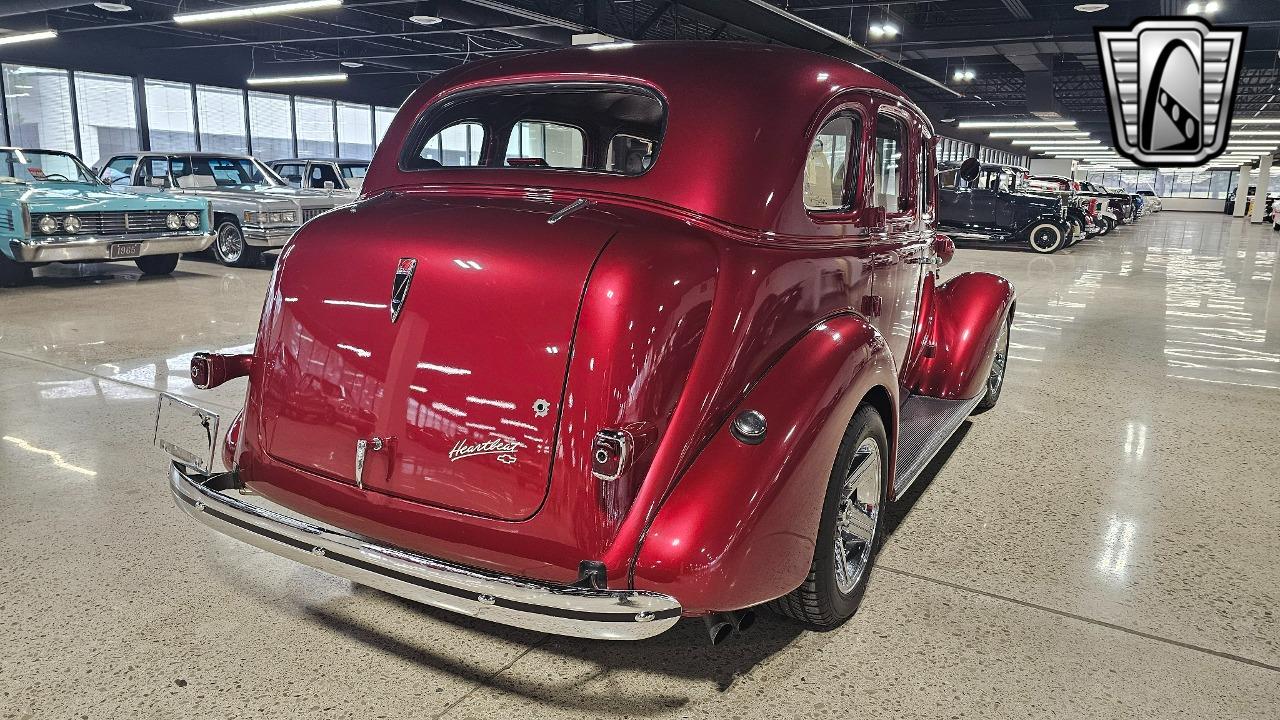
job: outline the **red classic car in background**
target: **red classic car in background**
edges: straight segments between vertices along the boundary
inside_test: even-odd
[[[162,396],[157,442],[174,457],[170,486],[180,508],[219,531],[352,580],[426,603],[503,623],[585,638],[635,639],[656,635],[684,616],[704,616],[714,641],[746,623],[761,603],[813,625],[832,626],[855,612],[884,532],[884,505],[900,496],[969,413],[996,403],[1003,380],[1015,294],[1002,277],[970,272],[940,284],[935,269],[951,258],[952,243],[935,232],[934,136],[926,118],[897,88],[860,68],[825,56],[775,47],[714,43],[593,46],[469,64],[424,85],[403,105],[372,162],[359,203],[310,222],[286,247],[275,271],[252,355],[197,355],[191,366],[196,386],[208,388],[247,374],[248,399],[226,434],[223,474],[211,468],[217,416]],[[288,509],[288,515],[251,504],[254,493]]]

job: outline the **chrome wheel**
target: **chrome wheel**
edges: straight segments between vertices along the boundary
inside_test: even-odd
[[[875,545],[879,514],[881,510],[882,465],[879,447],[874,438],[865,438],[855,451],[852,469],[842,487],[834,535],[835,581],[840,593],[849,594],[861,582],[871,559]]]
[[[988,395],[998,395],[1002,385],[1008,358],[1009,344],[1009,323],[1006,321],[1001,323],[1001,330],[996,342],[996,348],[992,363],[991,371],[987,383]]]
[[[216,243],[216,250],[219,260],[226,264],[239,263],[245,251],[245,243],[241,229],[233,223],[228,222],[222,224],[219,228]]]

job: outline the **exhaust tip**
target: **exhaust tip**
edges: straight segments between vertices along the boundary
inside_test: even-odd
[[[704,617],[704,621],[710,642],[713,646],[718,645],[727,640],[734,630],[734,625],[723,614],[711,614]]]
[[[734,629],[738,632],[743,632],[750,629],[754,624],[756,620],[756,615],[754,611],[749,610],[731,614],[734,620]]]

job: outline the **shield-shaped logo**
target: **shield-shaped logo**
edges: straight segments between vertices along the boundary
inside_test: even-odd
[[[393,280],[391,301],[389,306],[392,324],[397,321],[405,302],[417,265],[417,258],[400,258],[397,267]]]
[[[1098,28],[1096,33],[1117,152],[1138,164],[1149,167],[1198,165],[1221,154],[1226,147],[1246,28],[1214,28],[1201,18],[1145,18],[1126,28]]]

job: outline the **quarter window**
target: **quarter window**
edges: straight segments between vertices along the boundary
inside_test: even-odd
[[[850,193],[849,170],[851,166],[851,149],[854,145],[856,122],[854,118],[846,115],[829,120],[818,132],[809,146],[804,168],[803,194],[805,207],[810,210],[827,211],[844,209],[850,206]]]
[[[875,205],[884,208],[891,213],[909,210],[909,197],[905,189],[907,163],[903,162],[908,147],[906,127],[900,120],[886,115],[881,115],[877,120],[875,143],[875,155],[873,161],[873,188]]]
[[[479,165],[484,141],[484,128],[478,123],[466,121],[453,124],[443,129],[425,142],[418,156],[425,162],[422,167],[467,167]]]

